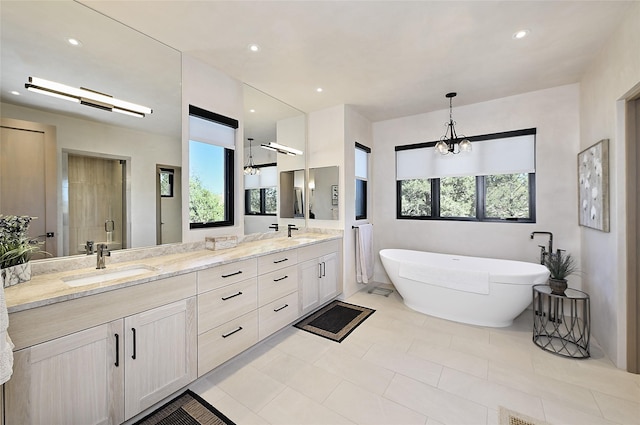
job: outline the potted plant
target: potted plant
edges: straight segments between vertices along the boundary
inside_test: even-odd
[[[552,294],[563,295],[567,287],[567,277],[577,271],[577,267],[574,258],[569,254],[564,254],[564,251],[558,250],[555,254],[551,253],[545,258],[544,265],[548,268],[550,275],[548,282],[551,288]]]
[[[5,288],[31,279],[31,266],[29,261],[34,253],[40,250],[40,246],[37,242],[30,240],[27,234],[32,217],[10,215],[6,216],[0,215],[0,277]]]

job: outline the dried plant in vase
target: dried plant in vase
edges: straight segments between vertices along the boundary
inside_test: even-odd
[[[31,279],[31,272],[30,261],[34,253],[40,251],[40,245],[37,241],[31,240],[28,236],[28,230],[32,217],[28,216],[0,215],[0,275],[4,287],[11,286]]]

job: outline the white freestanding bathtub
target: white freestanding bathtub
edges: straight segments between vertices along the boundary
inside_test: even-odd
[[[547,268],[543,265],[525,262],[434,253],[400,249],[384,249],[379,252],[384,267],[392,282],[408,307],[419,312],[449,320],[482,326],[503,327],[511,325],[514,319],[525,310],[532,300],[532,285],[546,283],[549,276]]]

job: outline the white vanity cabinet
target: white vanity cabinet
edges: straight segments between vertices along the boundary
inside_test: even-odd
[[[260,252],[249,258],[234,260],[202,270],[70,299],[58,303],[46,304],[10,313],[8,331],[15,345],[13,377],[5,384],[0,408],[4,410],[4,425],[41,424],[121,424],[175,393],[203,375],[281,329],[340,293],[342,289],[340,268],[341,241],[333,240],[267,253]]]
[[[342,292],[342,286],[339,272],[340,266],[340,245],[338,240],[332,240],[314,245],[300,248],[298,253],[299,293],[300,315],[304,315],[330,300]]]
[[[196,324],[195,273],[183,275],[10,314],[10,332],[18,350],[14,352],[14,374],[5,385],[5,424],[119,424],[158,402],[196,379]]]
[[[259,340],[264,339],[297,319],[299,315],[298,292],[298,249],[293,249],[281,252],[263,256],[259,258],[258,268],[259,274],[258,280],[259,328]]]
[[[193,297],[124,318],[125,345],[124,354],[125,378],[125,419],[129,419],[192,382],[197,376],[196,360],[197,352],[196,309],[196,298]]]
[[[5,424],[119,424],[124,421],[124,362],[123,319],[111,322],[14,352],[14,372],[11,378],[5,385]]]
[[[197,272],[198,288],[198,376],[202,376],[221,364],[258,342],[258,327],[257,304],[258,293],[257,282],[257,259],[253,258],[214,267]]]

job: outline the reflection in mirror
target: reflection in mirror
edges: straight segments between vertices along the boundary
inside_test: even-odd
[[[340,197],[338,189],[339,177],[339,173],[337,166],[312,168],[309,171],[309,219],[338,220],[339,215]]]
[[[50,2],[3,2],[0,26],[2,33],[0,99],[3,122],[2,145],[16,134],[3,123],[20,121],[20,129],[27,130],[36,126],[49,126],[45,138],[53,138],[53,160],[43,159],[54,177],[34,182],[27,191],[40,193],[51,188],[54,194],[49,199],[31,207],[21,206],[19,211],[10,211],[12,203],[3,200],[15,198],[15,186],[3,186],[0,195],[0,213],[36,216],[41,223],[32,225],[33,236],[54,234],[46,239],[46,251],[61,254],[76,254],[87,240],[110,241],[116,249],[116,238],[126,248],[154,245],[160,241],[161,207],[157,165],[179,168],[181,164],[181,57],[179,52],[74,1]],[[99,208],[78,198],[74,206],[63,194],[63,152],[82,152],[84,156],[96,158],[131,158],[131,167],[126,166],[128,196],[124,196],[118,213],[108,211],[98,214]],[[37,77],[75,87],[83,87],[153,108],[153,113],[140,118],[91,107],[24,90],[29,77]],[[72,211],[98,215],[94,233],[80,232],[71,236],[68,214]],[[114,185],[102,185],[97,189],[101,198],[118,198]],[[165,227],[177,227],[181,241],[180,221],[164,223]],[[82,42],[74,47],[67,41],[71,36]],[[44,167],[32,158],[29,169]],[[94,170],[86,169],[81,179],[86,181]],[[114,234],[119,230],[123,231],[122,238]],[[43,144],[43,153],[47,153],[47,146]]]
[[[127,236],[125,223],[127,194],[128,169],[130,165],[130,158],[120,157],[98,156],[81,152],[62,150],[62,166],[63,182],[62,189],[65,215],[69,219],[64,223],[63,242],[63,255],[89,254],[94,252],[98,244],[106,244],[111,252],[127,246]]]
[[[278,177],[282,171],[302,170],[305,166],[304,154],[293,156],[283,155],[261,147],[262,144],[277,143],[305,152],[306,126],[304,113],[246,84],[244,90],[244,156],[243,166],[248,165],[250,148],[249,139],[253,139],[251,151],[254,165],[261,169],[260,175],[244,175],[245,201],[244,232],[248,234],[272,231],[274,223],[279,223],[279,218],[295,218],[293,203],[286,217],[281,216],[279,212],[282,208],[277,207],[278,202],[282,203],[280,182]],[[303,202],[298,209],[298,217],[303,218]],[[288,198],[287,205],[294,200],[293,195]]]
[[[280,218],[304,218],[304,189],[305,185],[304,170],[295,170],[293,171],[286,171],[280,172]]]

